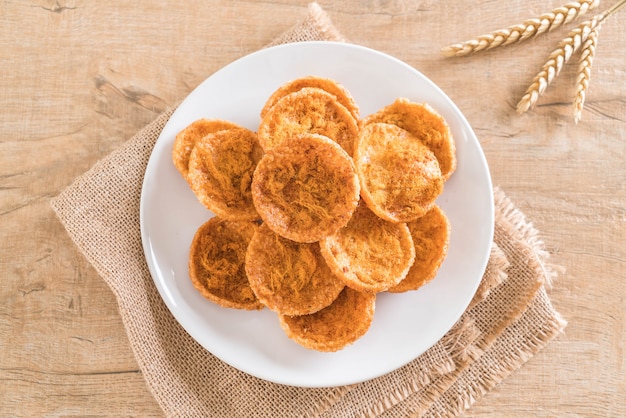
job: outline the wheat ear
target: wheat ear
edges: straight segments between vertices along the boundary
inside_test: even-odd
[[[575,29],[570,32],[567,37],[562,40],[554,51],[550,55],[540,71],[535,77],[516,107],[517,112],[521,114],[532,108],[546,88],[559,73],[563,66],[588,38],[590,34],[599,24],[598,17],[585,22]]]
[[[591,73],[591,69],[595,55],[601,24],[597,24],[599,25],[590,33],[589,37],[583,46],[577,72],[576,86],[573,106],[574,108],[573,112],[574,120],[576,124],[580,121],[589,84]],[[606,18],[621,8],[626,4],[626,0],[622,0],[603,13],[605,19]]]
[[[532,108],[546,88],[554,78],[560,71],[564,64],[568,62],[571,57],[587,40],[592,32],[597,29],[604,20],[617,11],[626,4],[626,0],[621,0],[604,12],[581,24],[575,29],[570,32],[567,37],[560,42],[557,48],[551,54],[539,73],[535,77],[516,107],[517,112],[521,114]],[[597,32],[596,34],[596,44],[597,42]]]
[[[471,40],[449,46],[442,49],[442,53],[446,56],[450,57],[455,56],[464,56],[477,52],[494,48],[500,46],[505,46],[520,42],[570,22],[597,6],[600,0],[582,0],[584,1],[571,2],[542,15],[540,17],[528,19],[520,24],[510,26],[504,29],[497,30],[491,33],[483,35]]]
[[[582,48],[581,56],[578,68],[578,74],[576,82],[576,91],[573,106],[574,104],[574,109],[573,113],[575,123],[577,124],[581,118],[587,90],[588,89],[593,61],[595,54],[599,32],[601,25],[598,25],[589,35]]]

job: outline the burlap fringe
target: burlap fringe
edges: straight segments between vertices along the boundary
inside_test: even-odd
[[[443,338],[442,341],[447,348],[447,350],[456,363],[463,363],[469,361],[473,361],[480,357],[483,351],[476,345],[482,334],[475,324],[474,320],[468,316],[463,316]]]
[[[497,361],[489,361],[490,373],[482,373],[481,378],[465,379],[468,383],[464,389],[458,389],[463,392],[462,396],[455,395],[447,397],[446,401],[433,404],[431,408],[422,415],[422,417],[433,417],[458,416],[468,409],[493,388],[504,380],[509,375],[519,369],[550,341],[562,333],[567,323],[560,314],[555,311],[538,332],[530,337],[524,344],[507,353],[507,358],[499,357]],[[547,297],[543,289],[542,294],[548,304]],[[450,387],[459,382],[458,377]],[[434,402],[441,401],[438,397]]]
[[[403,401],[408,397],[420,389],[421,388],[415,388],[411,391],[406,389],[401,392],[397,389],[392,393],[388,394],[383,400],[378,402],[371,407],[357,415],[358,417],[363,418],[374,418],[378,417],[383,413]]]
[[[476,344],[481,335],[473,320],[467,316],[463,318],[442,338],[442,342],[453,360],[453,364],[449,364],[443,369],[438,369],[440,373],[436,378],[430,380],[428,384],[412,388],[412,392],[404,394],[400,401],[405,401],[410,397],[412,403],[409,410],[410,416],[419,416],[425,411],[455,382],[460,370],[480,357],[483,351],[478,348]],[[368,410],[368,414],[358,415],[365,417],[378,417],[382,415],[398,416],[398,412],[391,409],[400,402],[387,402],[379,408]]]
[[[430,406],[432,405],[440,398],[441,394],[446,392],[456,380],[457,375],[456,374],[452,376],[443,376],[427,388],[421,395],[415,409],[411,412],[410,418],[420,418],[424,416]]]
[[[330,19],[329,15],[320,7],[318,3],[313,2],[308,5],[308,10],[309,16],[313,16],[311,20],[319,32],[323,34],[323,39],[333,39],[333,40],[345,42],[345,40],[341,33],[338,31]]]
[[[484,274],[480,284],[474,296],[467,309],[471,309],[487,297],[492,290],[507,279],[507,269],[509,268],[510,264],[505,254],[495,242],[493,242],[490,257]]]
[[[320,416],[325,412],[329,410],[334,405],[344,396],[358,385],[358,384],[335,387],[329,394],[319,401],[314,410],[306,412],[303,416],[303,418],[316,418]]]
[[[457,367],[457,363],[471,362],[481,356],[482,351],[474,344],[481,334],[470,317],[463,317],[441,340],[446,352],[450,354],[451,361],[438,364],[430,370],[430,374],[422,374],[411,381],[397,387],[382,399],[361,412],[355,416],[370,418],[379,416],[416,393],[421,392],[427,387],[429,388],[428,394],[434,389],[441,388],[445,383],[449,386],[455,379],[432,379],[431,376],[443,376],[452,374]],[[432,397],[434,402],[435,392],[425,399]]]
[[[417,392],[423,391],[425,387],[430,387],[439,376],[452,373],[456,367],[456,360],[451,357],[449,361],[433,363],[429,360],[424,361],[429,364],[428,370],[421,370],[415,374],[411,380],[399,384],[393,387],[385,394],[383,398],[368,406],[364,409],[354,413],[349,417],[377,417],[413,395]],[[318,404],[314,409],[303,415],[306,417],[332,417],[345,416],[340,412],[330,410],[335,406],[334,403],[340,400],[335,397],[329,399],[323,404]],[[471,333],[468,326],[462,330],[458,328],[455,332],[462,332],[464,336],[456,339],[449,338],[448,346],[443,348],[447,353],[451,350],[455,351],[459,356],[462,351],[461,345],[470,340]],[[360,385],[368,385],[367,381],[365,383],[348,386],[349,390],[345,391],[342,396],[350,396],[348,392],[353,389],[355,389]]]
[[[539,234],[531,222],[527,220],[525,215],[518,209],[514,205],[499,187],[494,187],[494,201],[496,210],[499,210],[501,222],[506,223],[509,230],[514,230],[519,237],[519,241],[525,241],[528,245],[528,249],[531,253],[529,259],[529,267],[543,272],[542,279],[546,288],[551,288],[558,274],[564,272],[563,268],[555,266],[549,266],[547,262],[550,256],[549,252],[546,250],[544,242],[539,238]]]
[[[434,383],[429,374],[421,374],[417,378],[394,388],[392,392],[388,393],[384,398],[373,404],[366,409],[359,412],[356,416],[364,418],[371,418],[378,417],[382,414],[416,393],[422,391],[425,387],[433,385]],[[436,375],[440,376],[453,372],[456,367],[454,361],[441,363],[431,370]]]
[[[308,12],[305,19],[298,23],[265,46],[266,47],[295,42],[309,41],[317,39],[341,42],[345,42],[346,40],[333,24],[329,16],[315,1],[308,5]]]

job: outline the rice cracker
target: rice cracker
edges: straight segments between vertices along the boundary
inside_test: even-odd
[[[337,100],[341,104],[348,110],[355,120],[359,121],[359,109],[350,92],[342,85],[336,81],[331,79],[314,76],[305,76],[290,81],[282,85],[269,97],[261,111],[260,115],[262,119],[274,104],[283,97],[289,94],[300,90],[306,87],[312,87],[321,89],[333,95]]]
[[[245,128],[234,128],[209,134],[197,142],[191,154],[187,179],[192,190],[203,205],[217,215],[225,219],[234,220],[254,220],[260,218],[253,204],[251,186],[253,173],[263,153],[255,133]]]
[[[398,98],[391,104],[382,108],[362,121],[363,126],[372,123],[388,123],[396,125],[408,131],[417,138],[433,152],[439,163],[441,172],[444,180],[448,179],[456,169],[456,146],[451,131],[447,122],[436,110],[426,103],[417,103],[404,98]]]
[[[319,88],[305,87],[295,92],[287,94],[275,103],[261,120],[258,129],[258,133],[260,144],[266,152],[289,138],[302,133],[312,133],[326,136],[336,142],[351,156],[354,148],[354,143],[358,134],[358,126],[357,122],[347,109],[331,94]]]
[[[435,206],[422,217],[407,224],[410,231],[415,249],[415,260],[404,279],[398,284],[387,290],[392,293],[398,293],[412,290],[416,290],[433,279],[436,275],[443,261],[447,255],[451,229],[449,221],[444,212],[437,206]]]
[[[313,134],[302,134],[288,139],[265,154],[258,164],[252,180],[252,193],[254,205],[262,219],[273,231],[286,238],[300,242],[314,242],[334,233],[348,222],[358,203],[360,189],[358,177],[352,160],[340,146],[325,136]]]
[[[188,263],[189,275],[194,286],[205,298],[223,307],[250,310],[262,309],[264,305],[259,302],[249,284],[244,265],[248,244],[258,226],[251,222],[232,222],[213,217],[203,224],[195,233],[191,244]]]
[[[259,300],[271,310],[282,314],[293,315],[302,315],[316,312],[331,304],[336,298],[344,287],[344,283],[329,269],[320,253],[318,245],[306,243],[298,243],[281,237],[270,230],[264,223],[259,228],[252,238],[246,254],[246,270],[250,285]]]
[[[234,128],[239,128],[240,126],[226,120],[214,119],[208,119],[205,118],[194,121],[177,134],[174,141],[172,151],[172,159],[175,166],[182,176],[187,179],[189,159],[196,142],[211,133]]]
[[[334,352],[340,350],[353,343],[364,335],[370,328],[375,313],[375,294],[356,291],[346,286],[334,302],[329,306],[316,313],[302,316],[295,316],[279,315],[281,327],[289,338],[306,348],[323,352]]]
[[[321,252],[330,268],[349,286],[355,290],[369,292],[380,292],[398,284],[404,279],[415,258],[415,252],[412,238],[408,226],[404,223],[398,223],[387,221],[377,216],[362,203],[357,209],[348,224],[333,235],[320,241]]]
[[[409,222],[422,216],[434,206],[436,198],[442,193],[444,182],[438,162],[433,153],[420,141],[407,131],[395,125],[383,123],[369,123],[362,128],[355,152],[354,161],[361,186],[361,196],[373,212],[384,219],[394,222]]]

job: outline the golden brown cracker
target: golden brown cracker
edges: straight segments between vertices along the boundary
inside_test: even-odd
[[[251,241],[246,254],[246,270],[252,290],[261,302],[275,312],[291,315],[302,315],[316,312],[331,304],[342,290],[344,286],[343,282],[332,273],[320,253],[318,245],[307,243],[299,243],[280,237],[263,224],[257,231]]]
[[[347,285],[356,290],[367,292],[380,292],[398,284],[405,277],[415,258],[415,250],[409,229],[406,224],[387,221],[377,216],[362,203],[357,209],[348,224],[331,236],[327,237],[320,241],[321,252],[330,267]]]
[[[349,91],[341,84],[334,80],[316,76],[306,76],[289,81],[282,85],[269,97],[261,111],[260,115],[262,119],[274,104],[283,97],[289,94],[300,90],[306,87],[312,87],[321,89],[333,95],[337,100],[341,104],[348,110],[355,120],[359,121],[359,109],[354,99]]]
[[[268,227],[283,237],[300,242],[313,242],[334,233],[348,222],[359,201],[359,183],[352,160],[339,145],[324,136],[312,134],[303,134],[289,139],[267,152],[258,163],[252,182],[252,191],[254,203],[259,214]]]
[[[334,302],[329,306],[316,313],[302,316],[295,316],[279,315],[281,326],[287,336],[306,348],[324,352],[332,352],[340,350],[353,343],[364,335],[369,329],[374,316],[376,294],[370,293],[358,292],[346,286]]]
[[[391,104],[381,109],[375,113],[365,118],[362,122],[363,126],[372,123],[388,123],[396,125],[408,131],[426,145],[434,154],[438,160],[443,178],[447,180],[456,169],[456,146],[451,131],[447,122],[436,110],[426,103],[416,103],[404,98],[398,98]]]
[[[415,260],[406,277],[397,285],[388,289],[392,293],[405,292],[411,290],[416,290],[433,279],[436,275],[443,261],[447,255],[451,229],[449,221],[446,215],[438,206],[435,206],[422,217],[407,224],[410,230],[416,253]]]
[[[214,217],[203,224],[196,232],[191,243],[188,264],[190,278],[195,288],[207,299],[223,307],[251,310],[262,309],[264,305],[258,301],[249,284],[244,265],[247,247],[258,225],[251,222],[233,222]]]
[[[361,195],[371,210],[384,219],[394,222],[409,222],[421,216],[431,209],[437,197],[442,193],[444,181],[437,160],[434,155],[426,146],[407,131],[395,125],[382,123],[369,123],[361,129],[355,152],[354,160],[361,186]]]
[[[187,178],[189,163],[189,159],[196,142],[211,133],[234,128],[239,128],[240,126],[226,120],[202,118],[191,123],[176,135],[173,145],[172,152],[172,159],[175,166],[183,178]]]
[[[260,218],[253,204],[251,188],[252,177],[257,164],[263,153],[255,133],[245,128],[234,128],[209,134],[197,142],[191,154],[187,179],[192,190],[203,205],[220,217],[231,220],[252,220]]]
[[[323,135],[338,143],[348,154],[352,155],[358,131],[358,126],[357,122],[347,109],[337,101],[333,95],[319,88],[306,87],[287,95],[278,100],[261,120],[258,129],[258,134],[261,145],[266,152],[289,138],[301,133],[311,133]]]

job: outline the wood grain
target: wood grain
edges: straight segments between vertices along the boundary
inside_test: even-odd
[[[126,338],[112,293],[74,247],[50,209],[49,201],[77,177],[163,111],[181,99],[210,74],[239,57],[260,48],[305,15],[307,1],[145,1],[13,0],[0,3],[0,281],[0,416],[161,416],[161,411],[147,389]],[[566,332],[474,406],[466,415],[502,417],[553,416],[626,416],[626,366],[624,351],[626,344],[626,87],[626,31],[622,13],[603,24],[582,121],[576,126],[571,116],[576,64],[566,66],[533,111],[518,117],[513,108],[552,49],[566,32],[557,30],[523,44],[459,59],[443,59],[439,48],[538,15],[564,3],[560,1],[465,1],[319,1],[340,31],[353,42],[387,52],[409,63],[437,83],[458,105],[476,131],[489,162],[494,184],[499,185],[536,226],[552,255],[552,262],[565,269],[549,292],[554,304],[569,322]]]

